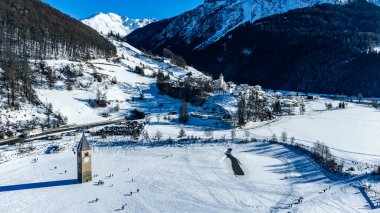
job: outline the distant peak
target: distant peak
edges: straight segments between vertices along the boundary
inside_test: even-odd
[[[128,17],[123,17],[115,13],[110,12],[108,13],[99,12],[89,18],[81,20],[82,22],[96,30],[103,35],[107,35],[111,33],[120,35],[121,37],[125,36],[136,29],[143,27],[146,25],[156,21],[156,19],[132,19]]]

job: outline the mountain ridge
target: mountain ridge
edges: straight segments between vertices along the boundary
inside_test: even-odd
[[[218,40],[232,30],[247,22],[253,22],[261,18],[276,14],[284,13],[292,9],[302,8],[323,3],[346,3],[346,0],[299,0],[295,1],[287,0],[283,1],[257,0],[217,0],[215,1],[208,1],[194,9],[181,14],[172,18],[159,21],[153,24],[158,25],[168,22],[164,28],[160,29],[157,28],[155,34],[149,37],[141,33],[135,36],[142,37],[142,40],[150,40],[151,45],[158,48],[167,43],[171,44],[171,39],[175,38],[179,38],[195,49],[202,49]],[[133,33],[129,35],[133,37]],[[372,0],[377,2],[379,0]]]
[[[380,8],[376,5],[363,0],[359,0],[348,4],[322,4],[310,7],[293,10],[284,13],[266,17],[253,22],[247,22],[227,34],[216,42],[202,49],[196,49],[194,45],[187,43],[181,36],[156,44],[154,39],[150,39],[157,35],[153,32],[158,23],[140,29],[126,37],[126,41],[138,48],[143,48],[156,54],[161,54],[162,48],[168,48],[176,54],[183,56],[189,64],[216,77],[222,72],[227,79],[239,83],[258,84],[267,88],[296,91],[334,94],[341,93],[352,95],[360,93],[370,96],[380,96],[380,88],[376,83],[380,76],[376,72],[380,55],[374,51],[380,42],[380,24],[375,17],[380,18]],[[165,20],[160,23],[165,27],[172,20]],[[357,76],[353,79],[349,76]]]
[[[124,37],[130,33],[137,29],[145,26],[156,21],[156,19],[133,19],[113,13],[105,13],[99,12],[88,18],[80,20],[81,22],[89,26],[97,31],[103,35],[107,35],[111,33]]]

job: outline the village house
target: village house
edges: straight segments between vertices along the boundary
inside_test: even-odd
[[[233,94],[234,96],[238,96],[243,93],[247,92],[251,87],[247,84],[240,84],[242,85],[238,85],[234,91]]]
[[[223,73],[222,75],[221,73],[218,79],[214,81],[214,89],[215,93],[225,93],[227,90],[227,85],[224,79]]]
[[[227,93],[231,94],[235,91],[236,87],[236,84],[232,82],[227,82],[227,91],[226,89]]]

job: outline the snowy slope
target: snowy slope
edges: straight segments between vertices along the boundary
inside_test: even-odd
[[[37,149],[29,155],[15,156],[17,152],[14,147],[2,147],[3,155],[9,157],[7,162],[0,164],[0,196],[2,200],[0,207],[1,212],[98,212],[107,212],[122,211],[121,207],[126,204],[124,211],[131,212],[278,212],[290,212],[288,205],[300,197],[304,197],[303,204],[294,204],[293,209],[297,212],[365,212],[369,211],[365,200],[356,188],[349,185],[361,181],[336,181],[329,179],[311,160],[281,146],[261,143],[241,144],[229,144],[169,146],[159,146],[148,147],[119,143],[114,139],[89,138],[93,148],[92,160],[93,174],[98,176],[91,182],[83,184],[75,184],[76,174],[76,156],[72,151],[79,139],[77,135],[49,144],[45,141],[36,141],[32,143]],[[239,178],[233,175],[229,159],[224,157],[224,151],[231,145],[234,149],[233,154],[241,163],[246,175]],[[53,144],[58,145],[65,150],[55,154],[44,154],[47,147]],[[106,183],[100,186],[94,185],[100,179]],[[325,193],[321,192],[328,187],[332,188]],[[32,162],[38,157],[37,163]],[[93,202],[97,197],[99,202]],[[112,173],[113,177],[107,177]],[[134,192],[130,197],[130,192]]]
[[[131,19],[127,17],[122,17],[116,14],[112,13],[104,14],[105,13],[100,13],[96,15],[87,19],[82,20],[83,23],[91,27],[100,33],[100,34],[107,35],[112,32],[113,33],[117,35],[118,34],[123,37],[135,30],[156,21],[155,19]]]
[[[311,102],[307,104],[306,114],[301,116],[284,117],[280,121],[258,128],[252,130],[254,134],[264,137],[270,138],[275,133],[279,138],[282,132],[287,132],[289,138],[293,136],[301,141],[296,141],[306,145],[312,145],[310,142],[320,141],[337,150],[332,150],[333,153],[339,156],[353,159],[379,163],[380,157],[380,144],[376,141],[379,136],[380,122],[380,116],[379,111],[371,107],[354,104],[349,104],[347,109],[342,110],[324,111],[325,107],[324,104],[326,100]],[[359,153],[365,153],[363,156]]]
[[[70,91],[65,89],[65,78],[55,83],[55,88],[49,88],[45,86],[38,86],[36,90],[40,100],[44,103],[51,103],[54,110],[66,116],[69,124],[85,124],[93,122],[103,121],[109,119],[124,117],[131,109],[140,108],[148,112],[156,111],[159,103],[179,103],[173,105],[173,111],[177,111],[179,106],[180,101],[162,95],[158,95],[158,90],[155,85],[155,78],[151,78],[137,74],[133,72],[136,66],[145,67],[144,74],[149,75],[160,70],[166,73],[170,73],[173,78],[180,78],[185,76],[189,72],[193,73],[193,76],[204,76],[202,73],[190,67],[185,69],[174,66],[168,61],[149,58],[136,49],[125,43],[113,41],[118,51],[117,55],[125,57],[118,63],[104,59],[98,59],[87,62],[76,62],[65,60],[50,60],[46,61],[47,65],[55,70],[59,70],[66,66],[70,66],[74,70],[82,70],[83,76],[77,78],[74,88]],[[98,87],[105,92],[110,103],[108,107],[102,108],[93,108],[90,103],[96,96]],[[146,99],[141,103],[130,101],[134,97],[138,97],[142,91]],[[104,76],[102,82],[97,82],[93,76],[95,72]],[[110,112],[110,116],[106,118],[102,117],[105,112]],[[112,84],[111,79],[117,78],[117,84]],[[118,105],[120,107],[119,111],[112,110]]]

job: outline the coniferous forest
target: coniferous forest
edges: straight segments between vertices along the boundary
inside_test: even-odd
[[[36,101],[36,97],[33,91],[33,87],[36,71],[32,70],[30,66],[31,61],[40,61],[44,59],[55,59],[86,60],[97,57],[110,57],[116,54],[116,49],[114,45],[91,28],[38,0],[1,0],[0,6],[0,92],[6,99],[9,106],[17,106],[17,97],[28,98],[31,102]],[[42,73],[46,71],[43,64],[37,65]]]
[[[72,58],[106,56],[113,56],[116,52],[116,48],[106,39],[99,35],[96,31],[76,20],[64,14],[48,5],[37,0],[4,0],[0,2],[0,34],[1,54],[9,49],[19,55],[25,55],[30,58],[53,58],[57,57]]]

